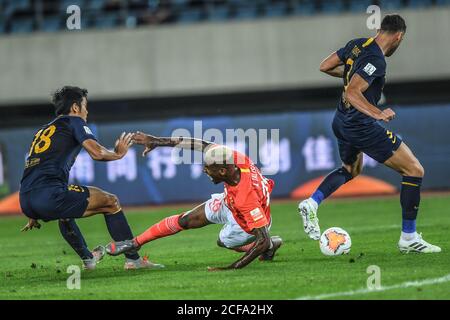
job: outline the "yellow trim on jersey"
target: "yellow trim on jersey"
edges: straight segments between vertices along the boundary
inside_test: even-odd
[[[240,171],[243,173],[249,173],[250,171],[250,169],[246,169],[240,168]]]
[[[347,58],[346,64],[350,65],[351,66],[352,66],[354,62],[353,59],[349,58],[348,60]]]
[[[362,46],[363,48],[366,47],[371,44],[374,40],[374,38],[369,38]]]
[[[406,185],[418,187],[419,185],[407,182],[402,182],[403,185]]]

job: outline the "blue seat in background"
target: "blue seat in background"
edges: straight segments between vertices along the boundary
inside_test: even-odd
[[[182,8],[187,7],[187,6],[189,2],[189,0],[170,0],[170,2],[172,6],[172,7],[177,8]]]
[[[229,5],[236,6],[243,6],[249,4],[253,4],[258,1],[254,0],[256,1],[248,0],[228,0],[225,2]]]
[[[372,0],[351,0],[349,4],[349,10],[353,12],[366,12],[367,8],[375,2]]]
[[[97,11],[101,10],[104,6],[106,2],[105,0],[88,0],[85,5],[88,10]]]
[[[402,0],[379,0],[379,5],[382,11],[385,10],[393,10],[398,9],[403,7],[403,5]]]
[[[125,22],[125,27],[128,28],[132,29],[137,27],[138,23],[138,19],[137,16],[131,15],[130,15],[126,17]]]
[[[60,2],[59,11],[62,13],[66,13],[67,8],[71,5],[75,5],[79,6],[81,10],[83,10],[85,2],[84,0],[63,0]]]
[[[450,0],[436,0],[436,5],[450,5]]]
[[[194,23],[199,21],[202,20],[203,14],[202,10],[198,8],[193,8],[191,9],[183,10],[179,12],[177,19],[178,23]]]
[[[235,14],[233,18],[238,20],[245,19],[249,19],[257,17],[258,13],[258,9],[257,5],[244,5],[246,6],[241,6],[236,8]]]
[[[95,28],[102,29],[116,28],[119,24],[119,14],[117,13],[102,13],[104,14],[100,14],[95,17],[93,17],[93,25]]]
[[[296,1],[293,5],[292,9],[292,13],[296,15],[312,15],[317,13],[317,10],[314,1],[304,0],[299,0],[301,1]]]
[[[18,19],[13,19],[11,22],[11,33],[29,33],[33,31],[34,27],[34,23],[33,18],[16,18]]]
[[[31,9],[31,1],[29,0],[14,0],[12,1],[6,1],[3,3],[4,11],[3,9],[4,13],[5,16],[9,16],[15,12],[20,10],[24,10]]]
[[[53,16],[45,16],[41,26],[41,30],[47,32],[55,32],[61,30],[62,26],[62,20],[60,16],[55,15]]]
[[[344,5],[342,1],[343,0],[322,0],[321,7],[322,12],[324,13],[328,13],[333,14],[342,12],[344,9]]]
[[[230,10],[229,10],[228,6],[223,5],[221,6],[209,6],[207,9],[207,19],[211,21],[220,21],[227,20],[229,17]]]
[[[265,15],[269,17],[278,17],[286,15],[287,11],[288,8],[287,3],[272,3],[274,4],[270,4],[265,7]]]
[[[0,16],[0,34],[2,34],[6,32],[6,19],[4,17]]]
[[[430,0],[409,0],[408,5],[409,7],[416,8],[430,7],[432,5],[432,1]]]

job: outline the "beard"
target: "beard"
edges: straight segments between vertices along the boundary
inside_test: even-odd
[[[386,57],[390,57],[391,56],[395,53],[398,48],[400,44],[397,44],[395,45],[388,50],[385,54]]]

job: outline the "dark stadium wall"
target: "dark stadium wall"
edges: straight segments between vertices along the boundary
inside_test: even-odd
[[[122,121],[138,121],[144,119],[156,119],[161,120],[175,117],[192,116],[200,117],[204,116],[272,113],[281,112],[327,110],[334,109],[342,90],[342,86],[332,86],[304,89],[269,90],[234,93],[191,95],[187,96],[123,99],[107,100],[89,99],[89,120],[98,123],[112,123]],[[412,105],[450,103],[450,78],[441,80],[427,81],[389,82],[385,86],[385,105],[390,106],[402,107],[402,105]],[[37,127],[51,120],[54,114],[54,107],[48,102],[43,104],[6,106],[0,107],[0,128]]]
[[[330,53],[345,45],[352,38],[373,36],[376,31],[367,29],[367,13],[306,16],[294,16],[278,19],[258,19],[217,23],[144,27],[137,29],[67,31],[56,33],[38,33],[30,35],[10,35],[1,38],[0,55],[0,105],[9,105],[47,103],[49,92],[65,84],[76,84],[89,89],[91,98],[98,100],[109,100],[209,94],[237,93],[253,91],[305,89],[338,85],[338,81],[319,72],[319,63]],[[397,11],[406,18],[408,28],[405,40],[395,55],[388,59],[388,82],[433,80],[450,78],[450,66],[447,59],[450,54],[450,43],[442,39],[448,39],[450,7],[445,6],[418,10],[404,9]],[[383,15],[390,10],[383,10]]]

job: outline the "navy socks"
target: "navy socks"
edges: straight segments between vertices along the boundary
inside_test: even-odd
[[[406,233],[414,233],[416,230],[416,220],[418,212],[420,201],[420,189],[422,181],[422,178],[418,177],[412,177],[404,176],[403,179],[401,189],[400,200],[402,208],[402,231]]]
[[[92,253],[88,249],[86,242],[83,236],[74,219],[69,219],[67,220],[59,220],[59,225],[60,231],[63,237],[80,257],[82,260],[88,259],[92,259],[93,257]]]
[[[341,186],[353,178],[351,174],[343,167],[342,167],[333,171],[329,174],[326,177],[315,192],[311,197],[319,204],[328,197],[334,192]]]
[[[104,215],[106,224],[109,232],[114,241],[120,241],[129,240],[133,239],[133,235],[126,218],[122,210],[115,214]],[[126,253],[125,256],[129,259],[135,260],[139,258],[139,254],[137,253]]]

